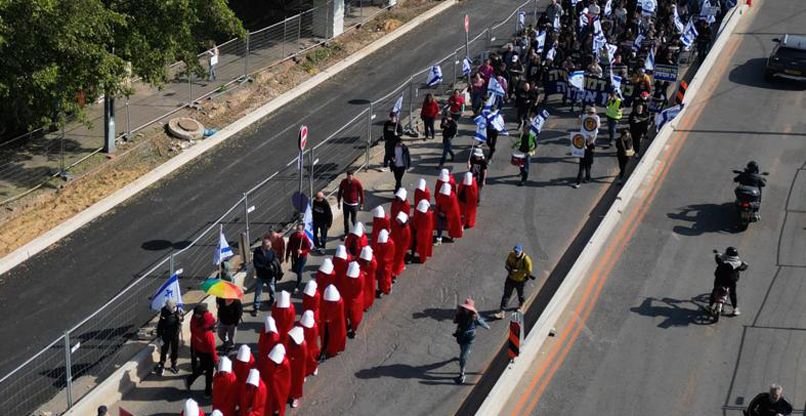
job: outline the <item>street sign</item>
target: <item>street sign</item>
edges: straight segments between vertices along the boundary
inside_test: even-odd
[[[469,30],[470,20],[468,15],[465,15],[464,22],[464,27],[466,34],[469,34]]]
[[[299,148],[301,152],[305,147],[307,143],[308,133],[308,128],[305,124],[300,127],[299,136]]]

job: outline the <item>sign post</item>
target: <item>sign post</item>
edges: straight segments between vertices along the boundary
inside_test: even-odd
[[[523,324],[523,313],[517,310],[512,316],[510,322],[510,330],[508,342],[508,356],[512,362],[517,356],[519,356],[524,337]]]
[[[304,164],[303,161],[303,157],[304,149],[307,144],[308,134],[308,127],[305,125],[301,125],[299,132],[298,143],[299,150],[298,159],[298,172],[299,180],[298,193],[301,199],[302,192],[303,172],[302,172]],[[301,203],[299,208],[301,210]]]
[[[465,39],[465,47],[466,57],[470,60],[469,45],[469,34],[470,22],[469,15],[465,15],[464,21]],[[470,74],[466,75],[467,81],[467,88],[470,89]]]

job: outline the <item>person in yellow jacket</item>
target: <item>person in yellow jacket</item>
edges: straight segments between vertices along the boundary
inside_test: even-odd
[[[505,267],[508,273],[505,283],[503,296],[501,300],[500,307],[497,313],[492,316],[497,319],[503,319],[505,310],[514,289],[516,291],[519,303],[518,309],[522,308],[525,301],[524,288],[527,279],[536,279],[532,274],[533,266],[531,258],[525,254],[520,245],[514,247],[507,257]]]
[[[615,91],[611,91],[606,104],[606,114],[609,136],[609,141],[605,148],[609,148],[615,138],[619,121],[623,118],[622,99],[618,97]]]

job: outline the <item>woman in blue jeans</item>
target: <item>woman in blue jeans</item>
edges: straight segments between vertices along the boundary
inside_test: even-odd
[[[473,300],[469,298],[463,303],[459,305],[454,321],[458,325],[454,334],[460,347],[459,363],[460,367],[460,374],[453,380],[458,384],[465,382],[465,370],[472,346],[474,344],[476,335],[476,327],[480,326],[486,329],[491,329],[485,321],[478,313]]]

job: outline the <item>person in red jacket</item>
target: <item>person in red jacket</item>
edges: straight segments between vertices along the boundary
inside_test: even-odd
[[[432,256],[433,248],[433,213],[430,209],[430,203],[425,200],[421,200],[417,205],[412,223],[413,230],[412,234],[414,242],[412,245],[412,256],[413,258],[415,251],[418,255],[420,263],[425,263],[428,257]]]
[[[448,171],[448,169],[443,168],[440,172],[435,188],[435,192],[439,193],[444,183],[450,183],[453,190],[455,192],[457,188],[454,176]],[[436,200],[436,195],[435,198]]]
[[[296,315],[295,314],[295,308],[291,301],[290,293],[286,291],[281,291],[278,295],[278,301],[272,306],[271,315],[274,319],[280,336],[280,341],[283,345],[287,345],[288,336],[287,333],[294,325]]]
[[[240,392],[239,411],[239,416],[266,416],[266,405],[268,398],[267,386],[262,379],[258,369],[252,369],[248,374],[247,382]]]
[[[359,255],[362,248],[367,245],[367,238],[365,234],[365,229],[363,223],[357,222],[352,228],[350,233],[345,240],[344,244],[347,250],[348,254],[352,257],[356,257]]]
[[[317,290],[322,294],[326,287],[331,284],[335,284],[336,280],[336,276],[333,263],[331,258],[325,258],[319,268],[315,277],[317,284]]]
[[[261,331],[258,342],[258,352],[257,365],[258,369],[262,365],[263,361],[267,359],[268,354],[275,345],[280,342],[280,333],[277,328],[276,321],[272,316],[267,316],[264,321],[263,331]]]
[[[460,210],[457,196],[449,183],[444,183],[441,188],[439,193],[436,197],[437,208],[436,211],[437,233],[437,245],[441,244],[442,238],[442,231],[447,228],[451,239],[462,238],[462,223]]]
[[[252,354],[249,346],[244,344],[240,346],[233,367],[234,372],[241,388],[246,383],[250,370],[255,367],[255,360]]]
[[[321,328],[322,346],[321,359],[333,357],[345,350],[346,338],[346,324],[344,318],[344,303],[338,290],[334,285],[330,285],[325,289],[322,306],[321,317]]]
[[[422,105],[421,112],[421,118],[424,124],[425,141],[429,138],[429,132],[431,139],[435,138],[434,126],[435,120],[438,116],[440,112],[439,106],[432,94],[428,93],[426,96]]]
[[[392,284],[392,269],[394,265],[395,247],[395,243],[389,237],[389,232],[383,229],[379,234],[376,247],[374,250],[376,254],[377,265],[376,274],[376,278],[378,282],[379,290],[376,295],[377,298],[381,298],[382,294],[387,295],[391,294]]]
[[[182,413],[181,411],[179,416],[204,416],[204,413],[198,405],[196,401],[192,399],[187,399],[183,407]]]
[[[419,204],[421,200],[427,200],[430,204],[431,198],[430,190],[429,190],[425,179],[421,178],[418,182],[417,186],[415,190],[414,201],[414,205],[415,207]]]
[[[390,221],[388,216],[386,216],[383,206],[378,205],[373,211],[373,218],[371,239],[370,244],[374,249],[377,242],[379,232],[383,229],[390,231]]]
[[[307,346],[304,335],[304,329],[300,326],[295,326],[289,333],[289,342],[287,352],[287,356],[290,363],[291,375],[290,402],[291,409],[299,407],[299,400],[303,395],[303,386],[306,374],[307,356]]]
[[[405,270],[405,258],[411,243],[411,231],[409,225],[409,215],[403,212],[400,212],[392,223],[392,230],[391,237],[394,242],[395,248],[395,255],[393,259],[392,277],[393,281]]]
[[[295,233],[290,235],[286,251],[286,260],[291,262],[291,270],[297,275],[296,284],[294,289],[294,293],[298,293],[300,289],[304,269],[308,259],[308,255],[312,248],[312,244],[304,230],[305,225],[302,222],[297,224]]]
[[[349,264],[347,272],[347,281],[344,299],[344,306],[345,320],[347,321],[349,329],[347,336],[354,339],[358,326],[363,318],[363,313],[364,309],[363,304],[363,284],[364,274],[361,272],[359,263],[354,261]]]
[[[467,172],[464,177],[462,184],[459,185],[458,196],[463,223],[464,228],[471,228],[475,226],[476,218],[476,213],[478,205],[478,187],[475,178],[471,172]]]
[[[291,381],[291,374],[290,363],[286,355],[286,350],[283,344],[277,344],[270,352],[267,360],[265,360],[260,372],[262,378],[267,387],[266,415],[285,414],[290,391]]]
[[[278,261],[282,264],[285,258],[286,248],[286,244],[283,236],[280,232],[273,228],[269,235],[269,239],[271,243],[271,247],[277,257]]]
[[[313,279],[308,281],[303,292],[303,299],[302,303],[303,307],[303,311],[310,310],[312,311],[316,320],[320,319],[319,318],[320,303],[321,301],[321,295],[318,290],[318,285],[316,280]]]
[[[344,231],[345,239],[349,229],[348,221],[354,226],[357,220],[357,212],[363,208],[364,202],[364,191],[361,183],[354,175],[353,171],[348,171],[344,180],[340,183],[337,195],[337,203],[343,210]]]
[[[368,246],[363,248],[358,261],[363,275],[364,285],[362,293],[363,293],[363,302],[362,302],[365,312],[373,305],[376,292],[376,275],[377,263],[374,257],[372,248]]]
[[[221,357],[219,363],[218,370],[214,376],[213,387],[212,408],[220,411],[223,416],[235,416],[239,397],[238,393],[239,387],[237,377],[233,374],[231,361],[226,357]]]
[[[209,312],[206,303],[201,303],[194,308],[194,314],[191,321],[191,338],[192,372],[185,380],[185,387],[189,391],[194,381],[203,373],[205,374],[205,385],[204,396],[209,398],[212,394],[212,385],[214,368],[218,360],[215,337],[213,330],[215,326],[216,320],[212,313]],[[193,365],[194,357],[197,364]]]
[[[395,193],[395,197],[391,204],[390,213],[392,223],[397,216],[399,212],[403,212],[410,216],[411,205],[407,199],[407,190],[402,187]]]
[[[459,89],[454,89],[452,96],[448,100],[448,111],[454,119],[458,123],[461,117],[464,110],[465,104],[464,98]]]
[[[346,282],[346,271],[349,264],[352,260],[352,256],[347,251],[345,245],[339,245],[336,249],[333,260],[335,276],[335,284],[341,293],[344,289],[344,285]]]
[[[312,311],[307,310],[301,315],[300,324],[303,328],[308,355],[306,365],[306,376],[312,375],[314,376],[318,375],[318,360],[320,356],[319,335],[319,329],[313,313]]]

